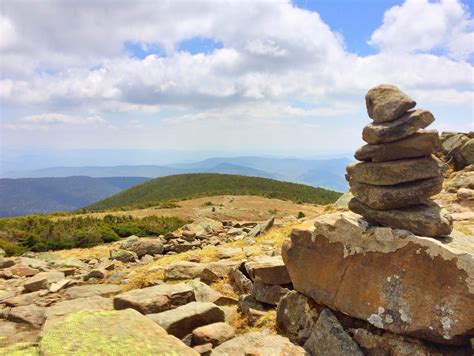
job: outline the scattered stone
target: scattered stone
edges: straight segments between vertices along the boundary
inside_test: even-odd
[[[362,356],[364,355],[357,344],[352,339],[343,328],[337,319],[329,309],[323,309],[314,327],[310,336],[304,345],[304,349],[314,355],[327,355],[356,356]]]
[[[42,291],[39,291],[35,292],[23,294],[20,294],[16,296],[6,299],[3,300],[3,304],[4,303],[8,306],[14,307],[18,306],[29,305],[35,303],[42,295]]]
[[[214,233],[223,231],[223,225],[221,222],[208,218],[201,218],[194,221],[193,223],[183,226],[182,230],[189,233],[193,233],[197,236],[202,236]]]
[[[201,281],[208,284],[216,282],[224,278],[228,277],[232,270],[238,267],[241,263],[241,261],[229,260],[223,260],[221,261],[211,262],[206,264],[202,272],[199,277]]]
[[[430,197],[439,193],[442,189],[443,177],[437,177],[389,186],[378,186],[350,181],[351,191],[358,200],[374,209],[383,210],[388,210],[408,207],[427,203]]]
[[[434,117],[429,111],[422,109],[418,109],[409,111],[397,120],[380,124],[369,124],[363,128],[362,138],[369,144],[377,144],[391,142],[399,140],[414,134],[417,130],[425,128],[434,121]]]
[[[251,280],[239,269],[236,269],[231,272],[232,280],[233,284],[236,288],[241,294],[248,294],[251,292],[253,284]]]
[[[317,304],[310,298],[296,291],[291,291],[281,298],[277,308],[277,313],[276,324],[278,329],[293,342],[303,345],[309,337],[319,316]]]
[[[472,189],[464,188],[460,188],[457,192],[457,199],[460,201],[474,201],[474,190]]]
[[[348,180],[367,184],[385,186],[415,181],[423,179],[439,177],[443,175],[447,169],[447,165],[443,163],[433,156],[420,158],[408,159],[377,163],[365,162],[352,163],[347,166],[347,176]]]
[[[474,240],[466,235],[452,233],[449,238],[439,240],[414,235],[406,231],[389,228],[372,227],[357,215],[347,212],[329,214],[318,217],[313,224],[309,221],[293,230],[290,240],[285,241],[282,248],[282,254],[295,290],[310,297],[318,303],[355,318],[367,321],[376,327],[399,334],[412,335],[439,343],[466,343],[471,334],[474,317],[472,281],[474,277],[472,257],[474,250]]]
[[[155,314],[146,315],[153,321],[164,328],[169,333],[179,338],[182,338],[200,326],[207,325],[213,323],[225,321],[225,315],[222,309],[212,303],[192,302],[174,309]]]
[[[53,283],[50,285],[49,290],[50,292],[55,293],[71,284],[72,280],[70,279],[63,279],[63,280]]]
[[[143,256],[140,260],[141,263],[144,264],[148,264],[153,262],[154,260],[153,256],[147,254]]]
[[[286,295],[289,291],[289,290],[278,285],[268,285],[263,283],[259,281],[255,281],[252,288],[251,294],[256,300],[261,302],[273,305],[277,305],[282,297]]]
[[[117,249],[119,250],[111,250],[110,253],[110,258],[125,263],[131,262],[135,262],[138,258],[137,254],[135,252],[121,249]]]
[[[3,256],[0,255],[0,269],[8,268],[11,267],[15,265],[15,262],[11,259],[4,259]]]
[[[57,260],[52,262],[53,265],[58,268],[69,268],[82,269],[87,268],[87,264],[86,264],[80,260],[75,258],[66,258],[68,259]]]
[[[140,289],[132,290],[122,294],[115,296],[113,301],[115,309],[122,309],[131,308],[136,310],[143,314],[157,313],[171,309],[172,309],[195,300],[194,291],[192,287],[183,283],[178,284],[166,284]]]
[[[185,283],[193,288],[194,293],[195,297],[195,301],[200,302],[210,302],[220,306],[237,304],[238,302],[237,300],[230,297],[224,295],[220,293],[206,284],[202,282],[196,280],[186,281]]]
[[[41,272],[32,277],[25,282],[24,287],[25,291],[32,292],[37,291],[43,289],[48,289],[51,284],[60,281],[64,279],[64,273],[55,271],[51,271],[49,272]]]
[[[375,123],[381,123],[393,121],[397,119],[409,110],[415,107],[416,102],[406,95],[395,86],[391,85],[379,85],[369,90],[365,96],[367,111],[370,118],[372,118]]]
[[[258,281],[266,284],[275,285],[281,285],[290,283],[291,281],[289,276],[285,265],[281,256],[270,257],[267,256],[263,257],[259,257],[254,261],[248,262],[244,265],[248,274],[253,281]]]
[[[204,270],[205,266],[203,264],[186,261],[178,261],[168,265],[165,270],[164,277],[165,281],[174,280],[184,280],[198,278]]]
[[[199,327],[193,330],[192,335],[192,340],[195,345],[211,343],[214,347],[219,345],[235,336],[235,329],[231,326],[222,321],[215,323]]]
[[[136,236],[132,236],[123,241],[120,247],[122,249],[134,252],[137,256],[139,258],[147,254],[150,255],[155,255],[163,253],[163,243],[158,239],[140,239]]]
[[[368,221],[395,228],[407,230],[418,236],[427,236],[432,237],[449,235],[452,230],[453,220],[446,210],[441,208],[437,204],[415,206],[394,210],[379,210],[373,209],[354,198],[349,203],[350,210],[363,216]]]
[[[436,130],[421,130],[412,135],[400,140],[388,143],[369,145],[371,144],[364,145],[355,152],[355,159],[362,161],[383,162],[387,161],[428,156],[440,150],[440,145],[438,133]]]
[[[1,304],[4,300],[9,299],[15,297],[16,293],[15,291],[5,290],[0,290],[0,302]]]
[[[21,257],[20,258],[20,265],[31,267],[31,268],[43,270],[47,268],[47,262],[35,258]]]
[[[193,350],[174,337],[170,336],[160,327],[146,317],[131,309],[117,311],[105,311],[99,312],[81,311],[62,318],[45,330],[40,345],[41,354],[46,356],[79,354],[90,355],[174,355],[193,356],[198,354]]]
[[[9,271],[10,271],[12,275],[20,277],[28,277],[33,276],[39,273],[39,269],[32,268],[28,266],[19,265],[15,265],[15,266],[10,268]]]
[[[193,254],[195,253],[188,255],[186,258],[187,261],[192,262],[200,262],[201,260],[201,256],[197,254]]]
[[[275,218],[273,215],[272,217],[262,224],[258,224],[253,227],[247,234],[247,237],[250,239],[262,234],[268,230],[273,226]]]
[[[103,268],[97,268],[92,270],[84,277],[84,281],[86,281],[92,278],[99,280],[105,279],[107,276],[107,271]]]
[[[193,347],[194,352],[195,351],[202,356],[210,356],[213,346],[211,343],[207,343],[207,344],[198,345]]]
[[[245,351],[245,356],[310,356],[305,350],[305,349],[297,345],[292,344],[289,339],[279,335],[269,335],[262,338],[258,339],[252,344],[246,346]]]
[[[253,296],[249,295],[240,295],[239,298],[239,310],[245,315],[251,319],[251,320],[256,319],[262,316],[271,309],[271,306],[267,304],[264,304],[256,300]]]
[[[212,356],[245,356],[245,349],[249,346],[251,346],[260,339],[267,335],[261,332],[252,332],[237,337],[227,341],[223,343],[217,347],[212,351]]]
[[[15,322],[22,323],[26,323],[30,325],[35,328],[40,328],[44,322],[45,318],[45,314],[44,312],[45,308],[34,305],[27,305],[25,306],[20,306],[11,308],[7,313],[6,319]]]
[[[227,259],[232,258],[242,253],[242,248],[235,248],[229,247],[231,248],[222,248],[218,249],[217,253],[219,259]]]
[[[66,296],[70,299],[85,298],[95,296],[109,297],[121,293],[121,289],[120,286],[112,284],[89,284],[87,285],[75,286],[67,289],[65,292],[65,296]]]

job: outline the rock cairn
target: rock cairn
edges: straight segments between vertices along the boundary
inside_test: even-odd
[[[368,115],[374,121],[363,128],[362,138],[368,143],[356,151],[355,157],[359,162],[348,165],[346,178],[349,182],[351,191],[354,196],[349,203],[349,209],[370,221],[385,226],[408,230],[417,235],[433,237],[447,235],[452,232],[452,219],[446,211],[430,200],[432,196],[438,194],[442,189],[443,175],[448,167],[432,154],[440,150],[439,136],[436,130],[422,130],[435,121],[432,113],[423,109],[414,109],[417,103],[393,85],[380,85],[369,90],[365,97]]]

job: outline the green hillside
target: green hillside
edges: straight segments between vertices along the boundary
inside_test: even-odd
[[[157,178],[131,188],[89,206],[86,210],[96,211],[114,209],[142,208],[155,205],[162,201],[179,200],[218,195],[253,195],[305,203],[320,204],[332,203],[342,194],[322,188],[316,188],[305,185],[279,181],[271,179],[234,175],[201,173],[199,174],[184,174]]]

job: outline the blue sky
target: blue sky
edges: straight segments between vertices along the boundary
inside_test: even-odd
[[[0,56],[0,147],[4,157],[12,150],[26,152],[103,149],[176,150],[189,153],[190,157],[198,152],[221,152],[226,155],[253,154],[288,156],[312,156],[353,152],[362,143],[361,130],[368,121],[363,97],[369,88],[380,83],[396,84],[422,106],[431,110],[437,119],[433,126],[436,130],[474,130],[473,58],[474,40],[472,11],[467,3],[456,0],[430,1],[426,0],[386,1],[371,0],[321,1],[297,0],[292,2],[260,0],[245,2],[197,1],[191,6],[185,1],[160,2],[140,1],[127,3],[74,1],[66,3],[59,1],[28,2],[6,0],[0,10]]]

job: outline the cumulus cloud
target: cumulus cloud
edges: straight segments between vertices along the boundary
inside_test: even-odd
[[[63,117],[59,114],[33,115],[34,121],[16,120],[7,123],[11,128],[23,126],[80,125],[76,123],[100,112],[100,117],[123,112],[146,115],[155,114],[168,125],[187,125],[191,122],[222,123],[222,128],[230,122],[253,122],[262,125],[283,127],[284,120],[290,124],[309,125],[304,120],[310,118],[326,118],[335,120],[361,111],[364,93],[369,87],[384,82],[398,85],[425,105],[432,103],[470,107],[473,101],[473,66],[467,61],[473,50],[473,20],[459,0],[442,0],[438,2],[411,0],[387,10],[380,27],[374,31],[369,42],[379,50],[375,55],[359,56],[348,52],[340,35],[332,30],[316,13],[294,7],[289,1],[260,0],[241,2],[198,0],[191,5],[181,1],[96,2],[80,1],[41,1],[5,0],[0,11],[0,54],[2,58],[0,78],[0,97],[4,106],[43,112],[76,112],[81,114]],[[198,37],[211,39],[223,46],[210,52],[193,54],[179,50],[180,42]],[[129,41],[145,49],[165,48],[165,54],[151,54],[143,58],[132,57],[123,47]],[[123,126],[140,130],[148,126],[132,120]],[[166,111],[180,112],[166,117]]]
[[[453,58],[466,59],[474,52],[474,22],[466,8],[458,0],[443,0],[434,2],[426,0],[407,0],[402,5],[393,7],[385,13],[382,26],[373,33],[369,43],[379,47],[383,50],[387,50],[399,52],[414,52],[419,51],[424,52],[436,49],[443,50]]]

